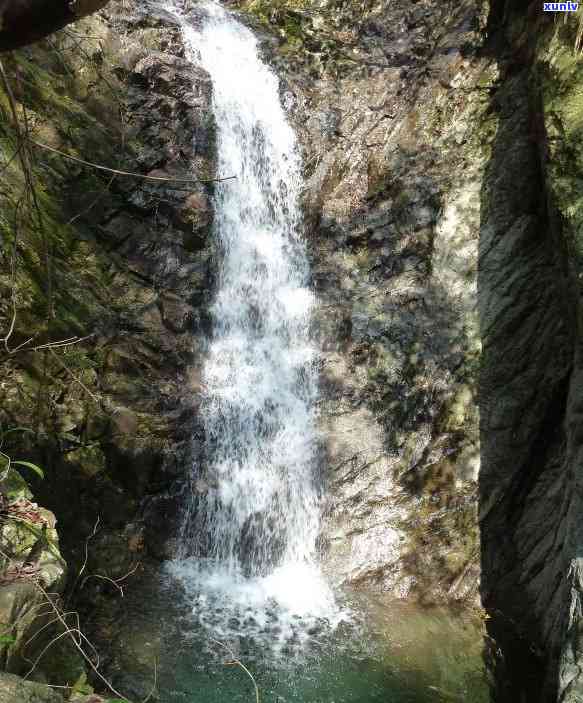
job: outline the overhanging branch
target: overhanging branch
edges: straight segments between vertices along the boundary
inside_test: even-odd
[[[0,0],[0,51],[12,50],[34,42],[104,7],[110,0]]]

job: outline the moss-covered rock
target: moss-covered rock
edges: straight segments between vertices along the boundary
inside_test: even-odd
[[[4,669],[14,673],[24,673],[44,647],[48,638],[53,637],[55,628],[49,626],[53,618],[47,593],[56,597],[64,591],[67,571],[66,564],[60,553],[54,515],[29,500],[28,493],[20,493],[4,499],[2,521],[0,528],[0,624],[1,631],[0,654]]]
[[[179,462],[192,448],[192,411],[201,389],[184,392],[199,369],[213,252],[208,233],[212,219],[208,199],[213,187],[194,180],[214,178],[215,163],[211,89],[207,74],[184,59],[179,30],[168,13],[138,3],[112,2],[107,10],[68,31],[3,59],[19,119],[16,126],[8,94],[0,90],[0,167],[4,178],[0,196],[0,325],[7,331],[14,323],[1,364],[0,421],[2,428],[26,427],[31,431],[11,434],[1,450],[44,467],[44,480],[29,473],[35,498],[59,517],[60,547],[56,539],[54,514],[35,507],[33,521],[3,520],[0,529],[4,557],[0,569],[0,610],[9,639],[0,645],[3,662],[12,671],[25,673],[20,650],[45,621],[36,617],[42,598],[29,575],[53,592],[63,592],[66,568],[59,554],[61,547],[75,576],[86,560],[86,540],[93,541],[82,580],[72,578],[78,608],[87,613],[99,598],[120,597],[107,578],[126,577],[130,583],[139,563],[169,552],[178,515]],[[84,668],[65,637],[50,647],[37,668],[39,675],[55,685],[73,684]],[[33,494],[14,471],[0,485],[1,498],[18,513],[29,509]],[[121,178],[65,157],[138,174],[193,179],[189,188],[137,178]],[[164,495],[172,518],[160,522],[155,511],[142,512],[143,502]],[[34,638],[24,655],[40,651],[54,629]],[[25,127],[31,139],[24,148],[18,138]],[[13,581],[15,564],[26,566]],[[144,541],[153,533],[155,545],[150,549]],[[36,549],[32,566],[25,562]]]
[[[64,699],[60,693],[47,685],[30,681],[25,681],[19,677],[5,673],[0,673],[0,703],[63,703]]]
[[[0,421],[7,426],[30,426],[36,434],[13,438],[10,451],[44,464],[47,479],[34,485],[39,500],[58,513],[63,530],[63,546],[75,565],[83,560],[83,542],[99,514],[104,531],[136,518],[140,499],[147,493],[172,492],[176,473],[164,474],[180,452],[190,451],[190,434],[179,418],[190,411],[182,399],[188,376],[198,365],[196,329],[203,331],[211,261],[209,187],[195,183],[187,190],[169,183],[115,177],[65,158],[64,153],[92,163],[142,174],[212,179],[214,172],[214,133],[208,76],[183,58],[178,28],[168,15],[112,2],[107,13],[87,19],[78,28],[85,39],[80,43],[69,31],[9,57],[5,65],[20,115],[28,114],[31,137],[48,148],[32,146],[28,176],[16,151],[18,136],[7,95],[0,95],[0,120],[3,126],[0,156],[5,162],[6,186],[0,194],[0,225],[2,229],[0,318],[10,325],[13,299],[18,311],[8,349],[23,343],[22,352],[2,360],[3,380],[0,390]],[[34,187],[24,203],[19,203],[19,192]],[[36,346],[65,340],[53,350]]]

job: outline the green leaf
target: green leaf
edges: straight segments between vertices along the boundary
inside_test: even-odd
[[[82,673],[74,685],[71,691],[71,696],[76,693],[84,695],[91,695],[94,691],[93,687],[87,683],[87,675],[84,673]]]
[[[12,644],[16,642],[16,638],[14,636],[8,635],[0,635],[0,645],[3,645],[8,644],[8,645]]]
[[[15,460],[11,462],[12,467],[16,465],[25,467],[30,469],[36,473],[41,479],[44,479],[44,471],[37,465],[30,462],[18,460]]]
[[[13,427],[15,428],[10,428],[1,434],[5,435],[16,432],[23,432],[27,433],[36,434],[34,430],[30,428],[26,427]]]

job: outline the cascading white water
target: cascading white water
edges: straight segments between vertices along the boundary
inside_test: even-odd
[[[200,59],[212,78],[214,111],[217,130],[218,172],[237,177],[218,185],[215,196],[215,229],[222,255],[215,302],[212,308],[214,331],[204,371],[205,397],[202,410],[208,446],[205,483],[209,488],[203,507],[198,506],[198,526],[206,531],[209,548],[206,559],[194,558],[175,562],[172,568],[192,594],[200,615],[219,634],[233,613],[260,628],[264,626],[266,605],[291,614],[322,616],[329,613],[334,602],[316,567],[316,542],[319,530],[320,506],[316,476],[316,348],[309,334],[314,297],[308,287],[308,264],[302,240],[300,208],[301,164],[297,143],[280,102],[278,79],[259,58],[256,38],[218,4],[203,4],[206,16],[201,30],[195,29],[184,15],[179,15],[188,52]],[[220,616],[211,602],[221,603]],[[235,618],[239,628],[246,623]]]

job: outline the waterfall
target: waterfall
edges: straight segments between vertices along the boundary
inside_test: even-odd
[[[204,501],[196,506],[194,529],[206,533],[207,553],[175,562],[173,567],[195,599],[195,607],[215,632],[221,632],[229,616],[247,614],[247,621],[257,625],[266,604],[297,615],[328,611],[333,601],[317,569],[316,546],[320,522],[320,503],[316,467],[317,444],[315,414],[317,394],[316,347],[309,334],[314,298],[308,286],[309,268],[302,236],[302,219],[300,211],[301,161],[296,138],[280,102],[278,78],[259,57],[256,37],[218,4],[205,2],[202,29],[195,28],[184,15],[178,15],[189,55],[200,60],[212,78],[214,111],[217,133],[218,173],[237,177],[218,184],[214,197],[215,233],[221,255],[215,300],[212,307],[213,333],[203,375],[205,394],[202,409],[207,445]],[[214,599],[222,605],[214,610],[209,604]]]
[[[259,59],[254,35],[218,6],[211,6],[202,32],[196,37],[188,32],[189,45],[200,52],[202,64],[212,77],[217,138],[219,173],[235,174],[238,180],[220,183],[215,197],[216,231],[223,253],[217,295],[212,310],[214,334],[203,377],[207,393],[202,411],[209,447],[209,483],[212,487],[206,507],[213,557],[233,569],[241,566],[249,573],[265,573],[276,561],[303,561],[312,557],[318,529],[318,503],[314,482],[314,412],[316,385],[314,375],[315,349],[308,335],[313,296],[307,287],[308,266],[298,233],[300,228],[299,195],[301,185],[300,162],[296,141],[280,103],[277,77]]]

